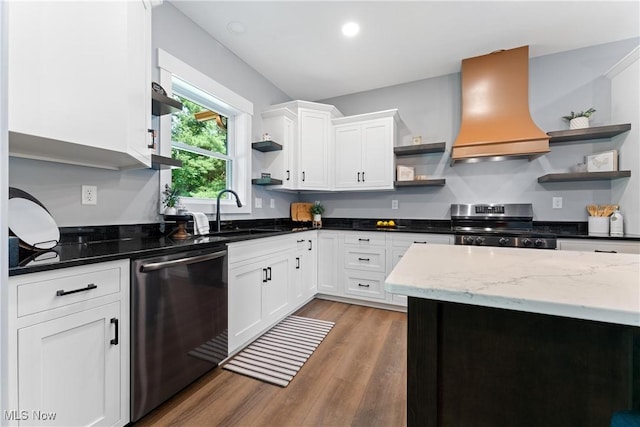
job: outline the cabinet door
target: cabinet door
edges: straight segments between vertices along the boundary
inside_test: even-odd
[[[339,263],[338,257],[339,251],[339,241],[338,234],[324,231],[318,232],[317,256],[317,260],[319,267],[317,270],[317,289],[319,293],[335,295],[339,293],[338,285],[339,281],[338,275]]]
[[[149,167],[150,155],[146,145],[148,139],[150,92],[150,12],[141,0],[125,2],[8,2],[9,32],[9,59],[8,63],[10,152],[14,155],[105,168]]]
[[[304,293],[305,299],[314,296],[317,292],[317,266],[318,262],[317,255],[317,238],[314,237],[308,240],[307,238],[308,248],[304,251],[302,269],[302,280],[304,288]]]
[[[361,183],[361,187],[372,188],[393,188],[393,119],[382,119],[362,124],[362,166],[363,178]]]
[[[348,189],[358,189],[362,181],[362,174],[363,170],[361,162],[362,151],[361,134],[361,129],[360,125],[345,125],[334,127],[335,149],[335,188]]]
[[[299,169],[299,188],[306,189],[329,189],[329,166],[330,118],[328,113],[318,112],[300,109],[299,112],[298,127]]]
[[[18,368],[18,398],[20,409],[28,412],[28,418],[24,424],[54,426],[85,425],[125,425],[128,421],[120,418],[121,356],[122,344],[112,342],[120,331],[121,324],[112,323],[111,319],[120,319],[120,302],[109,304],[38,324],[18,330],[18,357],[20,361]]]
[[[284,255],[280,257],[270,259],[267,266],[267,281],[262,284],[262,302],[263,312],[269,324],[283,318],[286,314],[290,306],[290,291],[289,287],[290,279],[290,259],[288,255]]]
[[[229,354],[233,352],[261,331],[264,318],[264,313],[262,309],[262,288],[266,278],[266,266],[259,261],[248,265],[229,269],[229,286],[228,290],[229,306],[228,314],[229,326]]]

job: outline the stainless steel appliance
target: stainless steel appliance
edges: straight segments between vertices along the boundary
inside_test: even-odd
[[[537,232],[533,230],[533,209],[532,204],[451,204],[451,219],[455,237],[455,245],[500,246],[539,249],[556,249],[556,236],[549,233]]]
[[[215,367],[228,356],[227,333],[227,252],[224,246],[210,248],[132,261],[131,323],[131,421],[136,421],[202,375]]]

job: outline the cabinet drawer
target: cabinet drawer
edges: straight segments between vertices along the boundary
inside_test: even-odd
[[[357,272],[352,270],[345,272],[344,280],[345,293],[358,296],[383,300],[386,299],[386,294],[384,290],[384,280],[385,278],[383,273],[377,273]]]
[[[29,282],[17,284],[17,313],[18,317],[32,314],[120,292],[123,285],[121,281],[122,270],[119,266],[99,270],[80,272],[63,270],[53,278],[51,274],[44,276],[36,277],[37,273],[29,276]]]
[[[385,259],[386,252],[384,248],[369,248],[360,250],[359,248],[345,247],[344,250],[344,267],[347,268],[360,270],[381,272],[384,273],[386,264]]]
[[[640,253],[640,243],[631,241],[613,241],[592,239],[580,240],[578,239],[574,240],[558,239],[557,245],[560,250],[567,250],[591,252],[605,252],[628,253],[636,254]]]
[[[403,247],[408,248],[411,244],[415,243],[428,244],[451,244],[451,236],[447,235],[426,234],[418,233],[413,234],[392,235],[392,247]]]
[[[380,232],[372,233],[359,233],[347,232],[344,237],[344,243],[347,245],[356,245],[360,247],[375,246],[385,246],[385,233]]]

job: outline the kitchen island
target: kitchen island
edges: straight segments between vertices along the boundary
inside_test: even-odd
[[[408,296],[408,426],[464,425],[606,426],[615,410],[640,409],[640,259],[638,255],[465,246],[412,245],[385,282],[386,291]]]

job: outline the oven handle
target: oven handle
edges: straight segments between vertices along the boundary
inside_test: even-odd
[[[223,250],[209,254],[185,258],[182,258],[174,260],[161,262],[145,264],[140,267],[140,272],[144,273],[177,266],[182,265],[186,265],[206,261],[215,259],[223,257],[227,255],[227,251]]]

